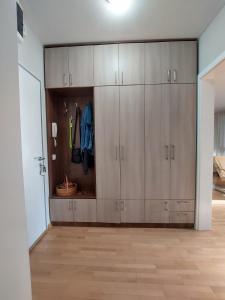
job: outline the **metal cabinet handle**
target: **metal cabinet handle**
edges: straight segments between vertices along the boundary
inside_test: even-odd
[[[120,160],[123,161],[124,161],[124,146],[120,146]]]
[[[66,86],[67,86],[67,77],[65,73],[63,75],[63,85]]]
[[[171,160],[175,160],[175,145],[171,145]]]
[[[167,79],[170,84],[171,82],[171,71],[172,70],[168,69],[167,74]]]
[[[167,145],[165,145],[165,159],[168,160],[169,160],[169,146]]]
[[[177,82],[177,70],[175,68],[173,71],[173,81],[176,82]]]
[[[120,211],[124,211],[124,201],[120,201]]]
[[[69,77],[69,84],[71,87],[73,83],[72,80],[72,74],[70,72]]]
[[[164,209],[165,211],[169,211],[168,205],[168,201],[166,201],[164,202],[165,208]]]
[[[119,149],[118,151],[118,146],[115,146],[115,158],[116,162],[118,159],[118,155]]]

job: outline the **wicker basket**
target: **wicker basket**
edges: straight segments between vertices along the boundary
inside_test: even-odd
[[[77,184],[75,183],[68,182],[67,176],[65,179],[65,182],[62,184],[57,185],[56,188],[56,195],[60,197],[70,197],[76,195],[77,191]]]

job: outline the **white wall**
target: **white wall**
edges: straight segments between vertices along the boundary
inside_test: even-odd
[[[225,24],[225,6],[220,12],[218,15],[211,23],[205,31],[201,36],[199,42],[199,68],[200,72],[202,71],[218,57],[221,53],[225,51],[225,36],[224,32]]]
[[[37,35],[32,31],[31,25],[27,23],[27,18],[31,19],[29,8],[26,1],[25,0],[21,1],[23,7],[27,34],[22,43],[19,43],[18,50],[18,60],[20,65],[21,65],[41,81],[41,87],[42,109],[42,116],[43,132],[43,136],[44,156],[47,158],[47,154],[46,119],[45,93],[44,86],[44,65],[43,50],[43,46]],[[49,204],[48,199],[49,195],[48,174],[46,174],[45,178],[46,200],[46,204],[47,220],[49,224]],[[47,166],[47,159],[46,160],[46,168]]]
[[[201,230],[210,230],[212,225],[212,200],[213,178],[213,169],[214,131],[214,104],[215,94],[213,85],[208,81],[203,79],[198,80],[198,126],[197,135],[198,141],[197,164],[197,194],[196,225],[196,229]]]
[[[25,206],[23,186],[21,145],[20,128],[19,86],[18,79],[18,65],[16,27],[16,11],[15,0],[1,0],[0,18],[1,22],[0,31],[1,40],[0,55],[0,95],[1,99],[0,120],[0,139],[1,143],[0,152],[0,188],[1,192],[0,201],[0,299],[5,300],[31,300],[31,291],[28,248],[27,243],[26,229]]]

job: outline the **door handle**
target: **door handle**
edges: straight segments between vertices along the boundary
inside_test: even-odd
[[[124,201],[120,201],[120,211],[124,211]]]
[[[175,160],[175,145],[171,145],[171,160]]]
[[[63,75],[63,85],[66,86],[67,86],[67,78],[65,77],[67,77],[65,73]]]
[[[69,77],[69,84],[71,87],[73,82],[72,81],[72,74],[70,72]]]
[[[124,161],[124,146],[120,146],[120,160],[123,161]]]
[[[175,68],[173,71],[173,81],[176,82],[177,82],[177,70]]]
[[[171,71],[172,70],[168,69],[167,74],[167,80],[170,84],[171,82]]]
[[[45,160],[45,157],[44,157],[38,156],[40,157],[34,157],[34,159],[40,162],[41,162]]]
[[[118,146],[115,146],[115,159],[117,162],[118,158],[118,154],[119,150],[118,152]]]
[[[169,160],[169,146],[167,145],[165,145],[165,159],[168,160]]]

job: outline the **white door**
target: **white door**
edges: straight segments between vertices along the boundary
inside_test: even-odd
[[[46,229],[47,225],[46,221],[45,198],[44,176],[40,175],[40,164],[44,163],[37,158],[43,157],[42,138],[41,106],[40,82],[28,72],[19,66],[20,101],[21,125],[22,147],[23,171],[24,180],[25,200],[27,221],[28,239],[29,247],[37,240]]]

